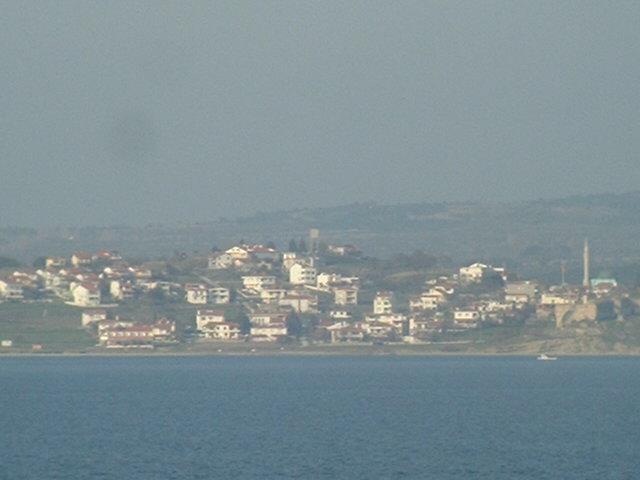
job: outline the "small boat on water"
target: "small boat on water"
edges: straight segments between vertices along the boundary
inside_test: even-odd
[[[557,360],[558,357],[552,357],[542,353],[537,358],[537,360],[546,361],[550,361]]]

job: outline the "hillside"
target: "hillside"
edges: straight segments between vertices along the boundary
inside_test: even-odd
[[[640,191],[621,194],[596,195],[514,203],[428,203],[397,205],[355,204],[336,207],[299,209],[255,214],[251,216],[195,224],[65,228],[50,229],[0,228],[0,255],[30,262],[35,256],[50,254],[68,254],[74,250],[106,248],[119,249],[125,256],[148,257],[167,255],[175,251],[206,253],[214,245],[225,247],[241,239],[259,242],[273,241],[283,248],[291,237],[306,236],[309,228],[319,228],[324,241],[356,244],[368,255],[384,257],[420,249],[431,254],[448,257],[455,263],[482,259],[529,270],[548,268],[562,260],[568,261],[569,275],[576,274],[583,238],[590,237],[595,267],[610,268],[633,264],[640,258],[636,239],[640,237]]]

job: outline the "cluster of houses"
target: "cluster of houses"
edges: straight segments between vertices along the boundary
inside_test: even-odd
[[[151,271],[145,268],[130,266],[115,252],[102,251],[92,255],[82,252],[74,253],[69,260],[63,257],[48,257],[43,268],[16,271],[0,280],[0,297],[8,300],[21,301],[36,298],[47,298],[56,297],[70,304],[78,306],[91,307],[101,305],[106,287],[111,298],[117,300],[131,299],[138,292],[145,292],[159,286],[158,282],[153,281]],[[162,287],[167,288],[164,281]],[[95,266],[100,266],[100,272]]]
[[[555,321],[557,328],[563,328],[569,322],[595,321],[597,317],[597,302],[625,294],[614,279],[591,279],[587,287],[563,285],[545,288],[533,281],[509,281],[505,268],[476,263],[459,269],[458,273],[426,281],[423,293],[409,298],[408,307],[397,309],[394,292],[379,291],[374,297],[371,312],[364,315],[364,319],[354,322],[348,315],[341,319],[328,318],[321,323],[320,338],[332,342],[348,342],[372,340],[400,340],[407,342],[428,341],[437,334],[459,332],[487,325],[502,325],[509,322],[532,321]],[[498,279],[499,287],[480,293],[473,287],[484,282],[487,278]]]
[[[195,307],[193,329],[200,340],[274,342],[304,335],[308,341],[338,343],[371,342],[417,342],[430,341],[439,334],[461,332],[487,325],[498,325],[528,319],[554,319],[560,328],[570,321],[595,320],[595,300],[610,297],[620,291],[614,279],[593,279],[588,288],[562,285],[545,288],[533,281],[512,281],[504,268],[478,263],[460,268],[457,272],[425,281],[419,294],[408,297],[389,291],[375,291],[375,284],[363,289],[363,281],[357,276],[341,274],[336,269],[322,268],[322,257],[312,252],[280,252],[272,246],[242,244],[211,254],[202,269],[191,276],[198,281],[182,283],[156,278],[150,269],[143,266],[130,265],[115,252],[103,251],[92,254],[77,252],[69,258],[49,257],[42,268],[15,272],[0,279],[0,299],[7,301],[25,301],[38,296],[58,299],[83,309],[81,325],[95,330],[99,345],[106,347],[149,347],[173,344],[181,338],[174,321],[163,319],[141,323],[111,317],[109,308],[122,302],[134,301],[141,295],[156,292]],[[327,252],[338,257],[358,255],[358,248],[348,245],[328,245]],[[305,319],[304,329],[300,328],[301,318]],[[488,289],[477,288],[483,285],[491,285]],[[210,277],[227,279],[213,281]]]
[[[425,281],[423,292],[401,303],[394,292],[376,291],[369,306],[360,302],[361,280],[357,277],[319,271],[314,257],[288,252],[281,255],[278,263],[272,250],[268,250],[269,257],[257,257],[253,252],[265,253],[265,247],[240,245],[211,257],[209,263],[210,269],[236,269],[246,273],[262,268],[268,263],[267,274],[242,275],[242,287],[238,291],[237,299],[245,305],[250,322],[250,330],[244,330],[237,324],[227,322],[223,312],[198,311],[197,329],[207,338],[219,340],[240,340],[249,338],[255,341],[276,341],[292,334],[287,328],[287,320],[292,314],[313,314],[317,320],[312,332],[307,332],[310,339],[333,343],[391,341],[417,342],[428,341],[438,334],[461,332],[487,325],[497,325],[529,319],[546,320],[564,316],[569,309],[578,313],[574,320],[595,320],[594,308],[583,309],[584,289],[580,287],[560,286],[545,288],[532,281],[511,281],[505,268],[479,263],[462,267],[454,274]],[[594,280],[589,294],[593,298],[602,298],[618,288],[615,281]],[[486,291],[473,287],[487,283],[493,287]],[[559,319],[557,325],[564,326]]]
[[[277,341],[285,338],[290,334],[289,322],[294,314],[319,314],[319,301],[318,274],[315,264],[316,260],[314,256],[296,252],[281,253],[269,246],[241,244],[210,256],[208,266],[211,271],[232,270],[240,276],[240,282],[235,292],[235,301],[243,306],[248,320],[248,327],[243,330],[239,324],[227,320],[225,309],[206,309],[198,310],[196,316],[196,327],[201,336],[208,339],[235,341],[249,339],[262,342]],[[330,291],[329,281],[325,279],[322,291]],[[200,292],[211,289],[203,285],[196,286]],[[219,304],[228,302],[206,302],[201,302]],[[188,299],[189,303],[198,303]]]
[[[60,257],[47,257],[42,268],[26,269],[15,271],[0,280],[0,300],[16,302],[32,302],[38,300],[51,301],[56,298],[70,305],[82,308],[81,326],[95,328],[99,345],[106,347],[124,347],[128,346],[151,347],[158,344],[173,344],[177,338],[175,322],[163,319],[150,323],[142,323],[109,318],[108,308],[115,306],[118,302],[130,300],[142,293],[147,293],[154,289],[159,289],[168,293],[178,292],[181,286],[170,282],[155,280],[150,270],[139,266],[129,266],[118,253],[110,251],[101,251],[93,254],[82,252],[75,252],[70,258]],[[105,297],[116,303],[105,303]]]

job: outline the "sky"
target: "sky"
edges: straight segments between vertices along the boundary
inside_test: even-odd
[[[146,1],[89,1],[23,2],[0,0],[0,225],[62,226],[198,222],[276,210],[374,201],[381,204],[464,200],[509,201],[635,190],[640,182],[640,1],[372,1]]]

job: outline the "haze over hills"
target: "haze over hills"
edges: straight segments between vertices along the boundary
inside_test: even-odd
[[[0,230],[0,255],[17,258],[28,263],[37,255],[67,254],[80,249],[93,250],[101,248],[117,249],[127,256],[150,257],[170,254],[175,251],[205,254],[214,246],[225,247],[242,239],[258,242],[273,241],[283,249],[290,239],[305,236],[310,228],[320,228],[322,239],[328,242],[357,244],[366,255],[383,257],[419,250],[435,255],[448,257],[455,263],[477,260],[491,261],[524,268],[546,265],[562,260],[578,265],[583,238],[590,237],[596,266],[610,267],[637,262],[640,257],[637,241],[640,236],[640,191],[617,194],[576,196],[558,199],[508,203],[453,202],[394,205],[381,205],[362,203],[326,208],[321,207],[262,213],[240,218],[226,218],[199,224],[58,228],[4,228]]]

